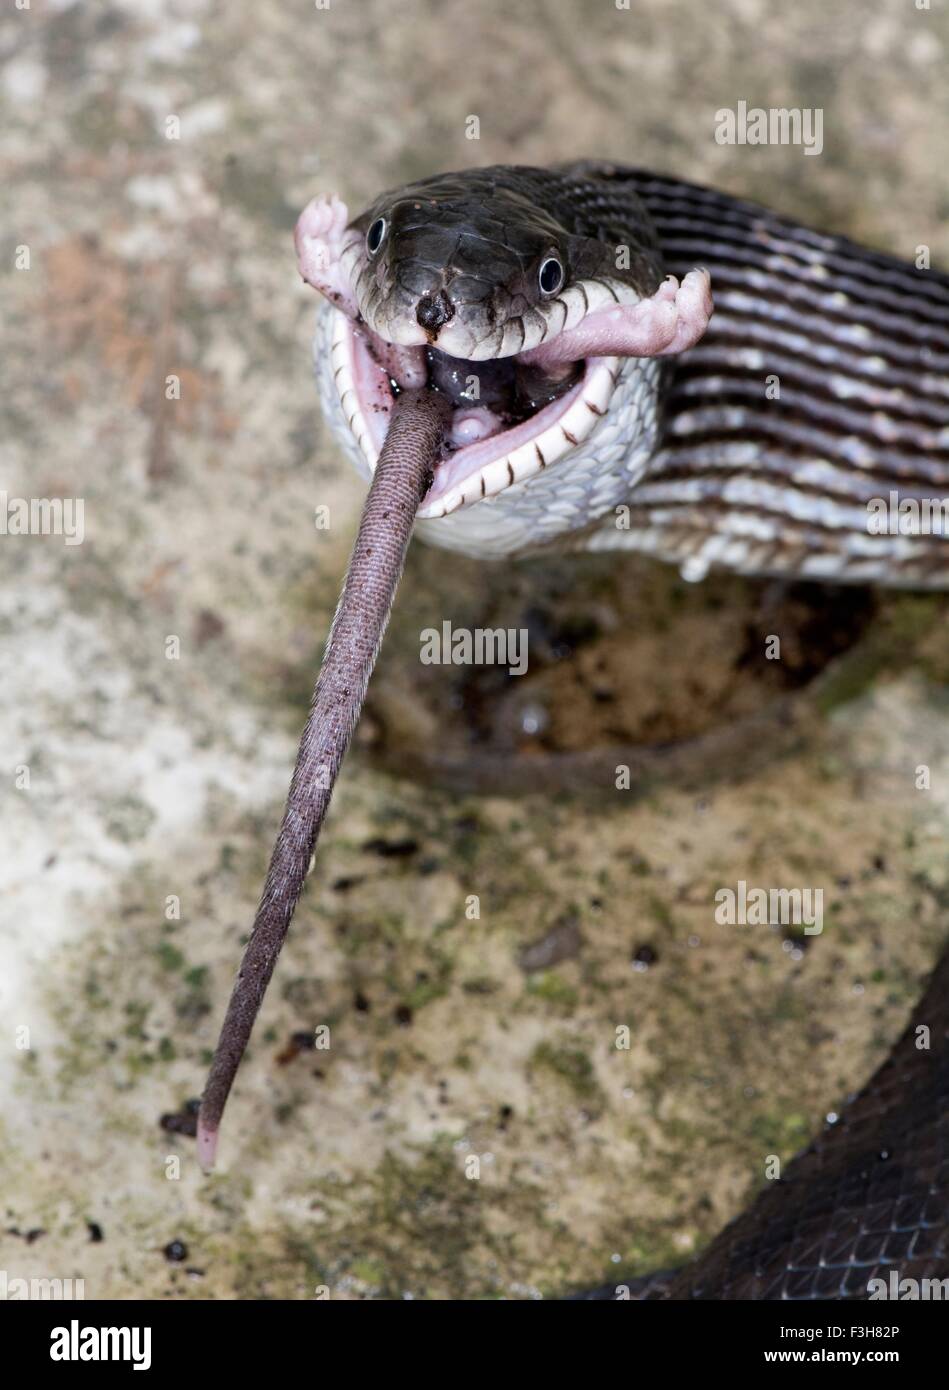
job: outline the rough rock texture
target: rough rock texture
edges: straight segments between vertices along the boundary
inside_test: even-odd
[[[308,356],[314,302],[295,274],[290,235],[296,212],[316,190],[337,188],[355,208],[385,187],[443,167],[604,154],[702,178],[909,257],[923,243],[947,263],[945,13],[886,3],[701,3],[420,0],[240,5],[184,0],[36,1],[0,21],[0,180],[5,190],[0,488],[10,496],[83,498],[85,539],[0,535],[2,918],[0,922],[0,1266],[9,1276],[84,1278],[86,1297],[537,1296],[675,1262],[713,1234],[761,1178],[767,1154],[788,1155],[871,1069],[899,1031],[947,929],[948,625],[943,601],[907,597],[839,610],[840,640],[818,629],[832,599],[789,600],[757,585],[715,580],[695,590],[659,567],[606,558],[489,569],[414,547],[360,743],[347,764],[321,852],[223,1128],[219,1172],[201,1177],[185,1119],[158,1122],[197,1094],[258,892],[363,490],[320,427]],[[727,775],[625,794],[607,774],[574,794],[516,797],[477,774],[495,753],[527,791],[571,749],[674,738],[728,724],[805,684],[829,654],[848,648],[791,741],[764,759],[752,740]],[[532,628],[532,673],[522,681],[418,663],[420,628],[443,620]],[[765,929],[716,926],[714,891],[739,881],[825,888],[825,931],[805,944]],[[739,102],[824,108],[824,152],[716,145],[715,111]],[[751,632],[785,637],[783,676],[766,666]],[[446,786],[426,779],[433,754],[448,750],[460,771]],[[318,1025],[330,1025],[330,1049],[308,1046]]]

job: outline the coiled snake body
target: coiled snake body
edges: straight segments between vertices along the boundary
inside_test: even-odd
[[[384,194],[353,222],[337,198],[315,198],[297,223],[301,273],[329,301],[318,323],[315,356],[325,414],[357,468],[371,479],[382,453],[391,472],[386,432],[405,395],[432,440],[438,434],[424,399],[438,397],[443,441],[415,527],[435,544],[491,559],[545,547],[639,550],[678,564],[691,579],[716,566],[754,575],[942,589],[949,580],[949,278],[815,231],[718,192],[621,166],[585,163],[552,170],[504,167],[442,175]],[[646,1297],[867,1298],[869,1281],[882,1276],[949,1279],[949,953],[890,1057],[853,1105],[692,1266],[648,1286]],[[295,903],[329,792],[317,792],[318,814],[306,812],[306,786],[318,768],[311,714],[265,893],[206,1091],[199,1136],[211,1156],[224,1102]],[[355,717],[349,704],[331,761],[334,777]],[[287,844],[298,867],[291,890],[284,884]],[[359,699],[382,632],[376,621]],[[386,606],[399,575],[393,559]],[[328,695],[321,675],[316,705]]]

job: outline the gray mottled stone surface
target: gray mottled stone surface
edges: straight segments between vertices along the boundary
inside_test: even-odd
[[[289,236],[297,210],[316,190],[337,188],[354,207],[389,185],[444,167],[604,154],[703,179],[909,257],[921,243],[947,261],[945,14],[896,3],[607,3],[392,0],[253,5],[164,0],[37,1],[0,19],[0,183],[4,187],[0,488],[11,496],[83,498],[85,538],[0,536],[0,1194],[0,1266],[11,1276],[84,1278],[87,1297],[225,1297],[532,1296],[678,1260],[711,1235],[760,1179],[767,1154],[788,1155],[887,1051],[944,936],[949,765],[945,611],[939,600],[884,600],[870,621],[868,661],[851,665],[781,757],[687,791],[661,785],[635,801],[606,780],[584,797],[479,795],[422,778],[433,748],[505,748],[504,697],[478,708],[478,744],[460,722],[457,672],[418,666],[418,629],[445,617],[517,624],[531,603],[571,604],[597,624],[596,636],[530,685],[556,753],[614,737],[584,693],[603,680],[641,702],[622,711],[630,738],[732,718],[760,698],[720,659],[762,597],[754,585],[720,584],[698,594],[644,561],[588,560],[491,569],[415,547],[372,701],[223,1131],[219,1172],[201,1177],[190,1141],[158,1123],[198,1092],[262,877],[362,493],[319,423],[308,353],[314,302],[296,275]],[[802,953],[771,932],[715,926],[713,893],[738,879],[825,887],[825,932]],[[825,150],[720,147],[713,139],[715,110],[739,101],[823,107]],[[298,1050],[288,1039],[329,1023],[330,1051]],[[538,747],[514,740],[528,788]],[[930,766],[931,791],[916,790],[918,765]],[[314,528],[315,507],[330,507],[330,529]],[[382,770],[397,744],[401,775]]]

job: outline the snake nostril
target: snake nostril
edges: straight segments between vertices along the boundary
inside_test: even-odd
[[[455,311],[453,304],[445,291],[441,290],[436,296],[426,295],[419,300],[416,310],[416,318],[421,327],[428,333],[436,335],[443,326],[453,318]]]

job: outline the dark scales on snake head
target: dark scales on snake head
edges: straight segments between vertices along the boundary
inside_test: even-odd
[[[745,574],[922,588],[949,588],[949,536],[869,533],[867,503],[892,492],[919,505],[949,496],[949,279],[813,230],[725,194],[622,166],[586,162],[552,169],[500,167],[439,175],[382,195],[355,220],[336,197],[314,198],[298,220],[296,242],[301,274],[326,299],[316,332],[315,359],[324,412],[349,457],[371,486],[321,670],[263,894],[205,1089],[198,1129],[200,1159],[212,1165],[224,1106],[292,916],[378,651],[412,531],[437,545],[493,560],[547,547],[639,550],[678,564],[691,579],[717,566]],[[868,1281],[893,1269],[918,1278],[949,1277],[949,955],[887,1063],[840,1119],[683,1273],[649,1282],[645,1296],[866,1298]],[[920,1023],[931,1030],[931,1051],[913,1044]],[[777,397],[765,391],[768,376],[781,382]]]

